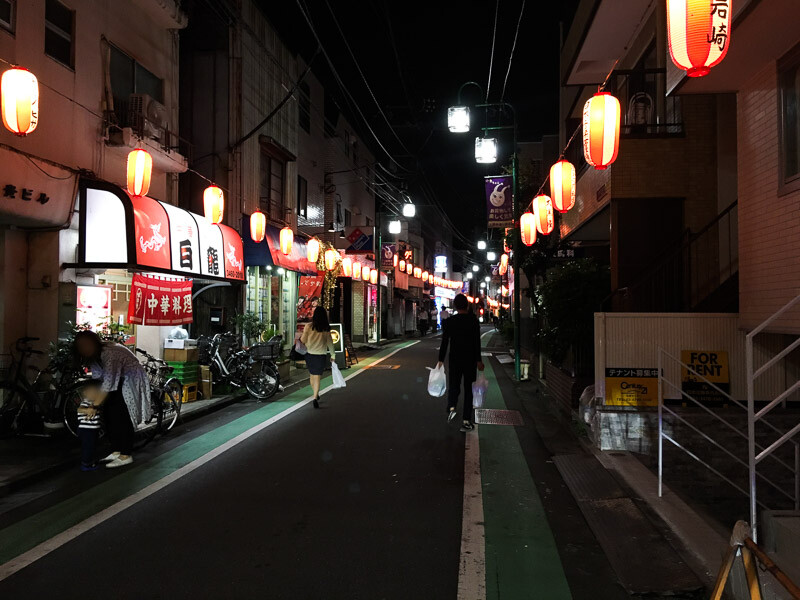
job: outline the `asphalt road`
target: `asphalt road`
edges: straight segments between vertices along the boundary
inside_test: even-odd
[[[0,582],[0,598],[367,598],[455,598],[458,576],[464,455],[463,434],[445,424],[442,402],[426,395],[426,367],[435,362],[436,338],[429,338],[349,380],[347,388],[325,394],[320,411],[306,405],[168,486],[109,519]]]

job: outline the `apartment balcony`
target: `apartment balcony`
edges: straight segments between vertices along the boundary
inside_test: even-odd
[[[105,113],[106,144],[109,149],[125,156],[134,148],[142,147],[152,155],[154,167],[166,173],[182,173],[186,171],[192,154],[192,145],[171,129],[162,114],[166,112],[160,104],[154,102],[150,107],[142,105],[142,97],[132,99],[114,99],[114,110]]]

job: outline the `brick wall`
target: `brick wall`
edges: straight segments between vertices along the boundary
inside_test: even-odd
[[[738,159],[740,298],[740,327],[752,329],[797,295],[800,275],[800,191],[779,196],[778,102],[776,64],[772,62],[766,66],[741,88],[738,94]],[[800,308],[775,323],[771,330],[795,333],[800,333]]]

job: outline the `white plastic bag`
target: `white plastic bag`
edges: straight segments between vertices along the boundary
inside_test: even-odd
[[[434,397],[441,397],[445,395],[446,391],[446,375],[443,366],[434,368],[427,367],[430,371],[428,383],[428,394]]]
[[[483,406],[488,386],[488,381],[484,376],[483,372],[479,372],[477,380],[472,383],[473,404],[473,408],[480,408]]]
[[[331,362],[332,380],[332,386],[334,389],[347,387],[345,381],[338,366],[335,362]]]
[[[294,348],[297,353],[303,356],[307,354],[307,347],[298,339],[295,344],[295,348]]]

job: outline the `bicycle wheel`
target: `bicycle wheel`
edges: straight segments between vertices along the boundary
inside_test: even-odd
[[[158,413],[158,424],[157,429],[160,431],[169,431],[175,424],[179,418],[182,405],[182,386],[180,382],[177,378],[171,378],[165,383],[163,396],[161,402],[162,404],[161,409]]]
[[[261,361],[250,364],[245,374],[245,387],[248,393],[254,398],[258,400],[265,400],[271,397],[277,392],[280,382],[280,377],[277,367],[270,361]]]
[[[19,428],[19,418],[24,406],[26,400],[27,392],[15,384],[8,382],[0,382],[0,437],[7,437]]]
[[[63,420],[68,431],[74,436],[78,437],[78,415],[77,411],[84,397],[84,390],[91,386],[98,385],[95,383],[83,381],[71,386],[62,392],[62,414]],[[102,427],[99,431],[99,438],[104,434]]]

